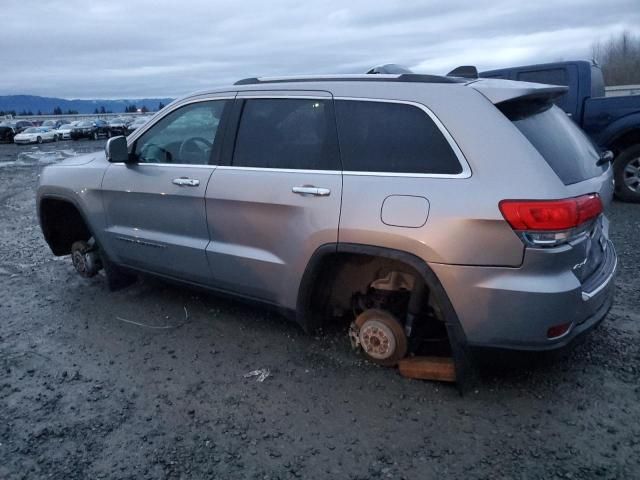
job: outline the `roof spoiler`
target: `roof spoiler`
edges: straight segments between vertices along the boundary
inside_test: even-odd
[[[567,92],[568,88],[564,86],[555,86],[551,85],[498,79],[480,79],[467,84],[472,88],[480,92],[494,104],[500,104],[504,102],[515,101],[552,101]]]
[[[478,71],[475,66],[459,66],[448,73],[447,76],[460,77],[462,78],[475,79],[479,78]]]

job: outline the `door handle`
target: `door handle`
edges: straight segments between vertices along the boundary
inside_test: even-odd
[[[306,186],[297,186],[292,188],[292,192],[298,194],[302,195],[325,196],[329,196],[331,192],[330,189],[326,188],[304,185]]]
[[[179,186],[186,186],[195,187],[199,186],[200,182],[199,180],[185,177],[181,177],[172,180],[172,183]]]

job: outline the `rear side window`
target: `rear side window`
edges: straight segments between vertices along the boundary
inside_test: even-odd
[[[591,141],[569,118],[565,112],[555,105],[543,104],[537,104],[526,102],[521,104],[509,102],[498,106],[520,131],[538,151],[563,182],[568,185],[583,181],[600,175],[607,169],[606,165],[596,166],[600,155]]]
[[[315,170],[340,170],[338,157],[335,124],[330,101],[314,99],[248,99],[244,104],[237,135],[233,161],[233,165],[249,167]]]
[[[338,126],[341,159],[345,171],[432,174],[458,174],[462,172],[462,168],[454,151],[434,121],[421,109],[415,106],[400,103],[348,100],[338,100],[336,104],[336,114]]]

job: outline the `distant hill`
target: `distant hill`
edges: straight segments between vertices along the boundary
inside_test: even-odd
[[[89,114],[94,113],[96,108],[100,113],[104,107],[105,112],[121,113],[135,105],[138,108],[146,107],[147,111],[157,111],[160,103],[166,105],[174,99],[168,98],[120,99],[116,100],[85,100],[75,99],[71,100],[67,99],[26,95],[10,95],[8,96],[0,96],[0,112],[9,112],[14,111],[19,115],[24,112],[30,112],[35,115],[39,112],[42,114],[53,114],[55,109],[59,109],[64,113],[71,111],[83,114]]]

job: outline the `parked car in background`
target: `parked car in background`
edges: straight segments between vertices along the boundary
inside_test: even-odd
[[[614,171],[616,196],[622,200],[640,203],[640,95],[627,95],[611,97],[605,97],[605,87],[601,67],[589,61],[568,61],[562,62],[517,67],[481,72],[479,77],[505,79],[568,86],[568,91],[556,99],[555,103],[569,115],[591,138],[601,149],[612,151],[615,158],[613,165]]]
[[[62,124],[62,120],[46,120],[39,126],[46,127],[52,129],[56,129]]]
[[[121,118],[116,118],[111,120],[108,124],[109,132],[109,136],[126,135],[128,134],[128,123],[125,119]]]
[[[24,131],[24,130],[28,128],[35,127],[34,123],[30,121],[22,120],[18,120],[13,123],[16,133],[20,133]]]
[[[62,140],[66,140],[71,139],[71,133],[73,129],[79,122],[76,121],[68,124],[64,124],[60,125],[57,129],[58,138]]]
[[[45,127],[31,127],[26,129],[22,132],[15,135],[14,139],[14,143],[19,144],[42,143],[46,141],[56,141],[58,137],[56,131],[49,129]]]
[[[557,350],[599,324],[612,306],[617,259],[604,212],[613,196],[612,168],[582,131],[552,101],[566,88],[528,83],[409,74],[246,79],[231,86],[188,96],[171,104],[131,136],[109,138],[105,149],[44,168],[37,192],[38,215],[44,236],[54,255],[71,255],[76,271],[86,277],[95,275],[103,265],[110,287],[131,283],[131,271],[140,271],[265,303],[285,312],[308,332],[315,332],[332,317],[351,323],[349,338],[372,361],[391,366],[423,345],[449,341],[454,352],[474,347],[532,350]]]
[[[95,128],[95,134],[93,135],[93,139],[96,140],[100,137],[110,137],[110,130],[108,122],[100,119],[97,119],[93,121]]]
[[[83,138],[93,138],[95,131],[96,131],[94,123],[90,121],[79,121],[71,130],[70,135],[71,139],[76,140]]]
[[[16,131],[13,124],[9,122],[2,122],[0,125],[0,142],[6,142],[13,143],[15,134],[16,136]]]
[[[129,134],[136,130],[138,128],[144,125],[149,119],[148,117],[137,117],[137,118],[127,126],[127,134]]]
[[[109,127],[106,121],[100,120],[95,120],[93,121],[81,121],[72,128],[70,136],[73,140],[77,140],[83,138],[93,139],[96,140],[101,137],[109,137]]]

